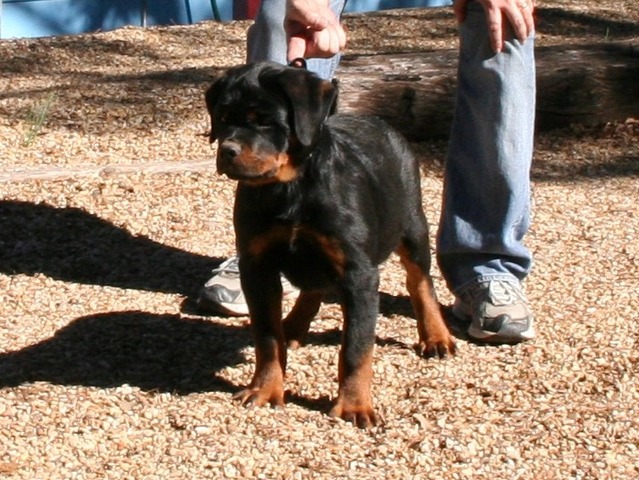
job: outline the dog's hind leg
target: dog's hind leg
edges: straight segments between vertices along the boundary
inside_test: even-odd
[[[303,342],[309,330],[312,321],[319,309],[325,292],[316,291],[301,291],[294,306],[285,319],[283,325],[284,335],[289,348],[298,348]]]
[[[442,358],[448,354],[455,354],[455,342],[444,321],[439,303],[437,299],[430,271],[430,256],[427,226],[417,235],[413,234],[404,238],[396,251],[400,258],[407,274],[407,287],[417,322],[419,341],[417,348],[419,354],[426,357],[438,356]],[[416,230],[417,225],[413,224],[412,229]]]

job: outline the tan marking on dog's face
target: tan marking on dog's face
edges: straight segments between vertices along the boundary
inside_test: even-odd
[[[217,168],[219,173],[226,174],[229,178],[250,184],[259,185],[270,183],[279,182],[283,183],[292,181],[298,176],[297,168],[292,163],[291,158],[287,153],[283,152],[266,155],[262,155],[244,146],[236,146],[239,151],[232,155],[225,154],[225,144],[224,142],[218,146],[217,159]]]
[[[255,123],[258,119],[258,115],[256,111],[254,110],[247,110],[245,116],[245,123]]]

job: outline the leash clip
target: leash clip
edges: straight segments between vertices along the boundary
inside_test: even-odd
[[[289,62],[288,66],[292,67],[297,68],[307,69],[307,63],[305,59],[301,57],[299,57]]]

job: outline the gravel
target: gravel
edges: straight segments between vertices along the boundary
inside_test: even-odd
[[[527,240],[537,262],[526,287],[536,315],[538,338],[527,345],[488,347],[468,342],[462,325],[452,323],[460,351],[454,359],[424,361],[412,352],[416,334],[399,261],[393,257],[383,266],[373,394],[385,424],[364,432],[324,414],[335,393],[341,312],[337,304],[324,303],[312,328],[309,344],[290,353],[287,382],[288,402],[284,410],[240,407],[230,397],[250,380],[255,360],[246,318],[203,317],[192,305],[211,268],[235,251],[231,217],[234,184],[214,173],[213,153],[204,135],[208,127],[201,94],[218,70],[242,61],[246,22],[146,29],[128,28],[100,34],[0,43],[0,348],[0,479],[133,479],[236,478],[287,479],[415,478],[630,479],[639,477],[639,296],[639,124],[636,120],[538,135],[534,166],[534,224]],[[349,18],[353,51],[397,46],[379,31],[417,28],[413,22],[441,12],[406,11],[366,17]],[[435,235],[441,195],[441,170],[445,147],[441,142],[414,145],[423,161],[424,205]],[[411,48],[451,48],[455,28],[449,18],[424,34]],[[592,13],[616,21],[625,15],[637,19],[637,7],[628,1],[615,10],[587,1]],[[435,268],[435,281],[442,303],[453,301]],[[545,2],[580,14],[585,2]],[[33,113],[47,106],[45,122],[35,129]],[[541,34],[548,44],[560,38]]]

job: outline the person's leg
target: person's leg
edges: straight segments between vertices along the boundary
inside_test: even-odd
[[[533,145],[535,98],[534,37],[522,43],[510,36],[501,53],[494,55],[489,44],[487,23],[483,9],[478,2],[470,2],[466,19],[460,27],[459,79],[455,114],[445,172],[443,208],[438,236],[437,253],[438,263],[450,290],[456,295],[455,315],[473,318],[468,334],[477,339],[501,343],[522,341],[533,337],[532,315],[519,285],[531,270],[532,256],[522,243],[529,226],[530,206],[530,169]]]
[[[285,64],[287,59],[287,44],[284,23],[286,0],[262,0],[254,23],[249,29],[247,37],[247,62],[270,61]],[[212,273],[211,277],[202,288],[198,300],[198,309],[218,311],[228,315],[236,315],[243,316],[248,314],[248,309],[240,283],[237,257],[233,257],[221,263]],[[328,81],[332,78],[339,62],[339,54],[327,59],[307,59],[307,68]],[[331,0],[331,9],[339,19],[346,0]],[[282,286],[285,295],[291,295],[298,291],[282,276]]]

